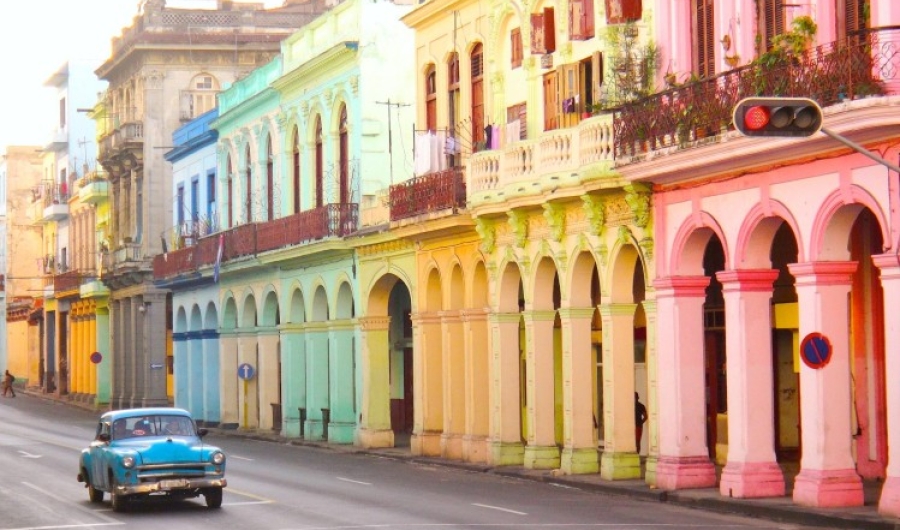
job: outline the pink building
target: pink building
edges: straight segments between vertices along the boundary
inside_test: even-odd
[[[897,172],[821,133],[805,139],[744,138],[730,128],[730,112],[737,100],[750,95],[804,96],[816,99],[824,107],[824,127],[895,163],[900,155],[900,3],[887,1],[830,0],[799,6],[764,0],[656,0],[653,15],[665,78],[670,88],[617,113],[616,155],[622,172],[633,182],[653,183],[656,253],[655,293],[658,313],[659,437],[655,482],[663,490],[716,486],[715,463],[724,465],[718,485],[722,495],[737,497],[780,497],[792,488],[794,503],[826,507],[863,505],[863,480],[884,479],[878,511],[900,517],[900,331],[891,309],[900,308],[900,179]],[[802,339],[816,332],[830,342],[830,357],[818,366],[803,361]],[[767,38],[782,32],[794,37],[795,52],[767,51]],[[691,72],[704,81],[680,84]],[[817,353],[827,354],[825,342],[819,340]]]

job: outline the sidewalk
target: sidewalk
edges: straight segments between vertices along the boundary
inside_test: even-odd
[[[900,530],[900,519],[882,517],[877,512],[878,494],[881,488],[881,483],[865,483],[866,497],[865,506],[854,508],[812,508],[795,505],[789,496],[777,498],[747,500],[722,497],[716,488],[693,490],[665,491],[652,489],[642,480],[610,481],[601,479],[599,474],[581,475],[561,475],[554,471],[526,469],[520,466],[495,467],[433,457],[413,456],[408,447],[368,449],[347,445],[283,437],[279,435],[210,428],[216,435],[238,437],[301,446],[313,447],[352,454],[369,454],[404,461],[462,469],[561,485],[605,494],[626,496],[647,501],[676,503],[681,506],[807,526],[867,530]]]

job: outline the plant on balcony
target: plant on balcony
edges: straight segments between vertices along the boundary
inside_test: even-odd
[[[817,25],[810,16],[799,16],[792,21],[792,29],[782,34],[777,35],[771,39],[771,47],[751,63],[755,73],[753,80],[752,87],[756,95],[777,96],[787,94],[792,80],[789,75],[785,75],[789,67],[798,65],[802,56],[808,52],[817,32]],[[757,35],[757,42],[761,43],[761,37]]]

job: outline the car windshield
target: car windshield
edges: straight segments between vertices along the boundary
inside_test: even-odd
[[[186,416],[174,415],[145,415],[119,419],[114,421],[112,435],[113,440],[118,440],[149,436],[194,436],[195,432],[192,420]]]

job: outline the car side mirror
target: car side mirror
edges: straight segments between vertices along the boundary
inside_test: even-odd
[[[204,428],[199,428],[198,430],[198,434],[200,437],[204,437],[205,436],[209,433],[208,429]]]
[[[98,440],[105,443],[108,443],[111,439],[109,434],[107,433],[102,433],[97,436]]]

